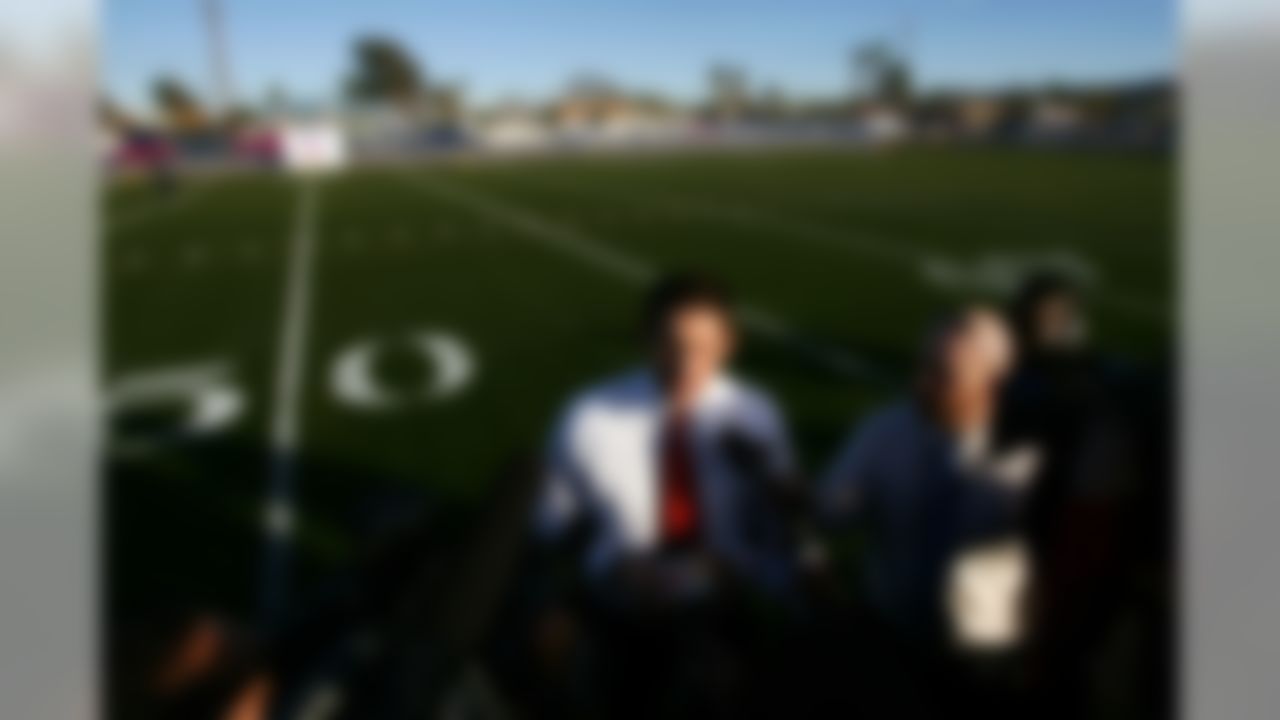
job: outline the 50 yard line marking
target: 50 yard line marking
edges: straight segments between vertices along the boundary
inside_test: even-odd
[[[284,294],[274,380],[274,392],[270,424],[268,482],[263,510],[264,550],[261,584],[261,611],[263,622],[273,623],[283,609],[288,585],[289,563],[295,518],[294,494],[297,477],[297,452],[300,433],[300,403],[309,333],[314,264],[317,207],[319,202],[319,179],[311,177],[301,180],[285,264]]]

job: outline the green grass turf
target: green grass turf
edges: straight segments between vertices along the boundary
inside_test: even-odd
[[[743,373],[768,387],[785,406],[806,467],[817,471],[858,416],[902,387],[920,330],[934,313],[974,293],[933,286],[920,269],[929,258],[972,264],[986,258],[1065,252],[1097,272],[1095,332],[1101,347],[1148,362],[1163,362],[1170,337],[1174,271],[1172,163],[1156,157],[920,148],[880,153],[799,151],[723,155],[479,161],[403,169],[365,169],[319,180],[310,334],[301,402],[302,463],[299,491],[302,551],[319,570],[351,554],[351,508],[381,488],[424,487],[468,518],[509,458],[535,451],[565,395],[636,360],[635,315],[642,287],[626,268],[700,267],[721,274],[747,303],[785,324],[787,339],[749,332],[740,364]],[[112,464],[108,519],[116,597],[123,606],[155,594],[157,583],[233,608],[248,607],[255,579],[257,506],[268,471],[265,457],[289,242],[300,182],[287,177],[239,176],[189,180],[167,197],[138,185],[111,187],[104,198],[105,376],[191,361],[224,359],[250,399],[245,416],[227,436],[165,447]],[[429,373],[406,347],[404,334],[425,329],[446,330],[467,343],[479,366],[475,382],[459,397],[382,412],[357,411],[334,399],[328,380],[336,354],[355,341],[379,338],[387,342],[377,369],[388,388],[410,391]],[[814,355],[836,354],[874,367],[870,375],[835,371]],[[582,245],[604,249],[609,259],[583,255]]]

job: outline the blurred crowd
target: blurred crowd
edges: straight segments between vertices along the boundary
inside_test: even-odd
[[[411,522],[344,581],[334,598],[312,598],[308,614],[282,634],[253,636],[222,618],[194,612],[154,624],[151,636],[130,636],[116,700],[151,717],[406,717],[411,716],[592,718],[759,717],[1025,718],[1168,717],[1170,704],[1171,624],[1169,409],[1162,379],[1091,347],[1085,296],[1068,278],[1047,272],[1028,278],[1007,307],[973,303],[942,316],[923,332],[912,381],[899,398],[859,419],[820,473],[805,473],[792,448],[785,407],[731,370],[739,338],[732,296],[714,278],[691,272],[667,277],[652,288],[641,315],[645,353],[636,368],[590,386],[567,400],[538,459],[526,469],[528,492],[513,492],[495,523],[514,549],[504,566],[489,548],[461,562],[503,566],[492,613],[457,612],[476,595],[464,587],[442,602],[423,577],[409,577],[430,544]],[[417,627],[411,618],[429,602],[453,603],[450,627]],[[449,686],[418,704],[388,698],[423,698],[422,685]]]

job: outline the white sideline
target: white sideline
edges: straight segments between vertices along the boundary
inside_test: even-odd
[[[274,381],[274,395],[271,407],[268,486],[263,511],[265,544],[262,584],[262,608],[265,621],[271,621],[283,606],[288,580],[288,563],[294,525],[293,497],[297,470],[296,455],[300,431],[300,403],[309,333],[316,233],[316,216],[319,199],[319,179],[305,178],[301,181],[285,266],[286,273]]]
[[[516,230],[522,235],[583,264],[637,286],[646,286],[658,276],[658,269],[645,261],[615,249],[602,240],[509,204],[489,195],[437,180],[405,175],[410,186],[480,215],[486,216]],[[741,320],[748,330],[772,340],[788,344],[818,363],[839,374],[862,379],[883,379],[884,373],[866,360],[845,351],[804,341],[788,324],[771,311],[745,303],[741,308]]]

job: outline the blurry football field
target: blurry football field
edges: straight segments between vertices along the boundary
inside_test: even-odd
[[[286,451],[300,566],[293,592],[350,559],[367,502],[381,502],[380,514],[420,501],[444,509],[440,523],[465,530],[513,460],[535,454],[559,405],[572,390],[637,361],[637,303],[649,280],[665,269],[713,270],[737,292],[746,329],[740,371],[772,391],[785,407],[806,469],[816,472],[860,414],[905,386],[920,332],[935,313],[968,297],[999,297],[1031,268],[1054,267],[1090,287],[1096,344],[1135,363],[1167,363],[1174,307],[1173,163],[1153,156],[918,148],[891,152],[789,151],[704,155],[463,161],[410,167],[370,168],[310,179],[270,174],[191,177],[166,194],[144,183],[116,182],[105,190],[102,253],[104,382],[116,403],[108,443],[107,522],[113,598],[123,607],[184,597],[247,613],[257,593],[263,502]]]

